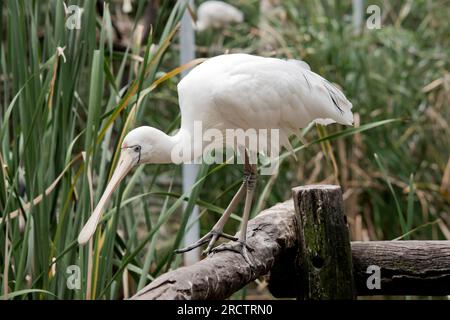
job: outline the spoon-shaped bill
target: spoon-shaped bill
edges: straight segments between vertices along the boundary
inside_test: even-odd
[[[131,169],[136,161],[127,149],[124,149],[121,154],[118,165],[100,200],[97,205],[86,224],[85,224],[78,237],[78,244],[84,245],[88,242],[95,232],[98,224],[102,215],[104,209],[110,198],[112,194],[119,184]]]

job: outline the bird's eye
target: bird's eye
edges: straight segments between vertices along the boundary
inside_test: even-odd
[[[133,150],[138,153],[139,152],[141,151],[141,146],[138,145],[138,146],[133,147]]]

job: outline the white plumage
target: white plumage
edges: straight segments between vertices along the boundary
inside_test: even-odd
[[[133,130],[125,137],[118,166],[95,210],[80,234],[78,240],[81,244],[86,244],[95,231],[103,209],[116,187],[132,167],[142,163],[173,163],[172,150],[189,145],[204,148],[192,140],[194,136],[194,122],[201,122],[203,130],[216,129],[224,133],[226,129],[279,129],[281,142],[286,148],[291,149],[288,138],[291,134],[299,134],[299,129],[306,126],[313,121],[324,124],[336,122],[350,126],[353,122],[352,105],[342,92],[322,77],[312,71],[304,61],[267,58],[244,54],[229,54],[211,58],[194,69],[180,81],[178,88],[181,117],[181,128],[173,137],[153,127],[140,127]],[[245,177],[244,182],[227,209],[212,230],[195,244],[179,251],[184,252],[208,242],[208,252],[219,237],[224,236],[230,238],[222,233],[224,225],[239,200],[247,192],[239,243],[245,260],[249,261],[245,243],[246,229],[253,194],[256,171],[256,165],[246,162]],[[185,161],[193,160],[190,155],[197,153],[189,149]]]
[[[131,12],[132,12],[133,9],[131,0],[123,0],[122,9],[123,12],[127,14]]]
[[[204,1],[199,7],[197,11],[197,18],[196,29],[199,31],[203,31],[209,28],[215,28],[217,29],[224,28],[232,23],[239,23],[243,22],[244,15],[240,10],[233,6],[227,3],[220,1],[212,1]]]
[[[220,130],[240,128],[245,130],[250,128],[259,129],[279,129],[282,141],[286,141],[291,134],[298,134],[299,128],[303,128],[313,121],[323,124],[336,122],[350,126],[354,120],[351,111],[352,105],[346,98],[341,91],[319,75],[309,70],[306,62],[295,60],[284,60],[273,58],[267,58],[244,54],[228,54],[212,58],[195,68],[185,77],[181,80],[178,86],[179,99],[182,119],[181,130],[192,132],[193,121],[202,121],[204,129],[215,128]]]

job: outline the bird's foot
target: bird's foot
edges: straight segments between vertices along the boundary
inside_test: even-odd
[[[222,251],[232,251],[241,254],[245,261],[252,267],[253,265],[250,258],[249,253],[254,250],[250,246],[249,247],[245,241],[237,240],[239,241],[225,243],[212,249],[210,253],[214,253]]]
[[[218,239],[222,237],[231,240],[235,241],[238,239],[235,237],[227,234],[220,231],[215,230],[211,230],[204,236],[200,239],[194,243],[184,248],[175,250],[176,254],[187,252],[192,250],[203,245],[204,244],[209,242],[208,246],[207,247],[203,252],[204,255],[210,253],[213,246],[217,241]]]

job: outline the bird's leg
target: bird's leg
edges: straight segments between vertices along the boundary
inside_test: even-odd
[[[246,189],[245,187],[245,183],[243,183],[220,218],[211,230],[203,237],[193,244],[181,249],[176,250],[175,253],[183,253],[189,251],[206,243],[209,242],[208,246],[204,253],[209,253],[212,247],[221,236],[230,240],[237,240],[237,238],[227,234],[223,233],[223,229],[232,212],[235,210],[239,202],[242,198]]]
[[[248,253],[249,248],[246,242],[247,231],[247,227],[250,214],[251,208],[256,182],[257,170],[256,165],[247,163],[248,158],[246,154],[246,161],[244,171],[244,184],[246,187],[246,197],[240,232],[237,244],[233,243],[227,243],[213,249],[213,252],[228,250],[240,253],[244,258],[249,265],[252,266]]]
[[[206,249],[203,253],[208,254],[211,250],[213,246],[218,239],[221,236],[230,240],[236,241],[237,239],[236,237],[228,235],[223,233],[223,229],[232,212],[235,210],[239,202],[242,198],[244,194],[246,188],[244,182],[240,187],[238,191],[235,195],[225,211],[222,216],[214,226],[211,231],[210,231],[213,235]]]
[[[225,36],[222,31],[219,35],[219,38],[218,38],[214,49],[217,55],[218,54],[223,54],[223,45],[225,37]]]

